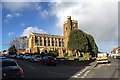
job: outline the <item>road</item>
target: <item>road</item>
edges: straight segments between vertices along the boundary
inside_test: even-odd
[[[42,65],[39,63],[33,63],[26,60],[15,59],[18,63],[23,69],[24,70],[24,74],[25,78],[67,78],[65,79],[69,78],[76,73],[84,68],[86,67],[84,66],[69,66],[61,64],[59,64],[56,66],[46,66]]]
[[[77,73],[72,77],[77,78],[115,78],[113,79],[118,78],[120,78],[120,59],[109,58],[109,61],[111,61],[111,63],[101,64],[95,65],[97,66],[90,68],[92,67],[87,67],[84,69],[84,73],[80,74],[81,72],[81,71]]]
[[[118,76],[120,72],[119,64],[117,63],[120,63],[120,60],[111,58],[108,58],[110,59],[108,60],[112,62],[108,64],[99,64],[94,67],[89,66],[91,65],[87,66],[69,66],[61,64],[59,64],[56,66],[45,66],[38,63],[33,63],[25,60],[21,60],[17,59],[16,60],[21,67],[23,68],[24,72],[25,79],[26,78],[64,78],[68,79],[73,78],[116,78],[120,77]]]

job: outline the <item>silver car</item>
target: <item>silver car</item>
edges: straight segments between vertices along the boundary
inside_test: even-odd
[[[30,59],[31,55],[29,54],[25,54],[23,57],[24,60],[26,60]]]
[[[29,60],[29,61],[34,62],[38,62],[43,58],[39,55],[32,55],[30,59]]]

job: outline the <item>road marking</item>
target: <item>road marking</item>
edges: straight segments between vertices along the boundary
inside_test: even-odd
[[[79,76],[74,76],[74,78],[77,78]]]
[[[90,71],[89,69],[81,78],[85,78]]]
[[[89,68],[88,66],[86,67],[81,71],[75,75],[71,77],[77,78],[78,77]]]
[[[81,74],[76,74],[79,76]]]

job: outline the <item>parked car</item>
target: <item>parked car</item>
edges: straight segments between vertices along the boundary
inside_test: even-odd
[[[57,59],[51,56],[46,56],[44,57],[40,60],[41,64],[46,65],[52,65],[56,66],[57,64]]]
[[[19,58],[19,59],[23,59],[23,56],[26,54],[21,54]]]
[[[6,57],[4,56],[0,56],[0,59],[6,59]]]
[[[0,61],[2,64],[2,79],[11,78],[23,78],[24,77],[24,73],[23,70],[18,64],[15,60],[11,59],[4,59],[0,60]]]
[[[19,59],[23,57],[23,54],[19,54],[15,57]]]
[[[30,59],[29,57],[29,61],[34,62],[38,62],[43,58],[39,55],[32,55]]]
[[[26,60],[30,59],[31,55],[29,54],[25,54],[23,57],[24,60]]]
[[[12,58],[16,58],[16,54],[9,54],[9,57]]]

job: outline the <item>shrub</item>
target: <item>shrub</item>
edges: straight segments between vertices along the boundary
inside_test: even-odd
[[[41,53],[40,55],[43,57],[46,56],[46,53],[42,52]]]
[[[51,51],[46,55],[56,57],[58,56],[56,52],[52,51]]]

